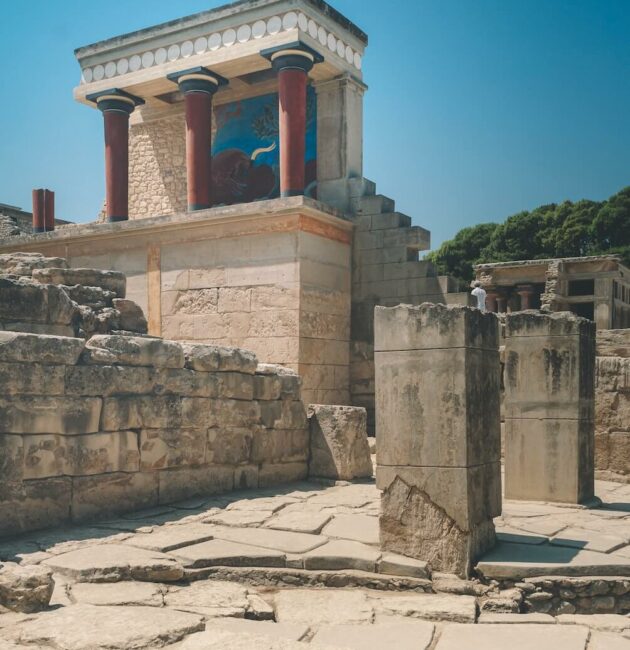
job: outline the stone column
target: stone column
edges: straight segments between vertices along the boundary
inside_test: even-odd
[[[40,233],[45,232],[46,228],[45,223],[45,204],[44,189],[32,189],[32,227],[33,233]]]
[[[189,212],[209,208],[212,204],[211,177],[211,139],[212,117],[212,97],[219,87],[228,83],[223,77],[203,67],[197,67],[167,75],[168,79],[177,83],[185,101],[186,131],[187,198]]]
[[[498,308],[497,305],[498,292],[493,288],[489,287],[487,290],[486,301],[486,305],[488,312],[497,313]]]
[[[533,285],[517,285],[517,292],[520,297],[521,303],[520,307],[522,311],[532,309],[532,298],[534,291]]]
[[[261,51],[261,55],[271,61],[273,69],[278,75],[279,113],[280,167],[280,191],[282,197],[303,195],[305,184],[306,111],[307,74],[312,68],[314,64],[323,61],[323,57],[313,49],[299,42]]]
[[[350,179],[362,179],[363,173],[363,98],[367,86],[347,73],[337,78],[314,83],[314,87],[317,95],[317,195],[318,199],[345,212],[351,212],[351,198],[356,195],[350,186]]]
[[[429,562],[433,570],[467,576],[475,560],[496,543],[493,518],[501,514],[499,321],[495,315],[466,307],[423,304],[419,306],[401,305],[393,308],[375,307],[375,348],[377,459],[377,484],[382,490],[380,525],[382,549]]]
[[[504,292],[499,291],[496,296],[497,312],[500,313],[507,313],[507,297]]]
[[[506,317],[505,336],[504,404],[505,412],[505,497],[513,499],[583,503],[594,497],[594,395],[595,323],[566,312],[548,314],[530,311],[511,314]]]
[[[45,227],[46,231],[53,231],[55,228],[55,216],[54,193],[53,191],[46,189],[44,191],[44,201],[45,223]]]
[[[87,95],[87,99],[96,103],[104,118],[106,195],[106,213],[108,222],[115,222],[128,220],[128,184],[129,150],[128,138],[129,116],[134,110],[137,105],[144,104],[144,100],[119,89],[111,89],[101,92]]]

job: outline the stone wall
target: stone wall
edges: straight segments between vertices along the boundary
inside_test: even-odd
[[[597,334],[597,347],[595,409],[595,440],[596,450],[595,457],[597,478],[630,482],[630,329],[624,330],[599,330]]]
[[[121,512],[168,503],[198,495],[281,483],[306,477],[309,435],[305,409],[300,399],[300,378],[286,369],[258,365],[255,355],[238,349],[176,343],[155,338],[96,335],[91,340],[0,331],[0,536],[76,521],[107,518]]]

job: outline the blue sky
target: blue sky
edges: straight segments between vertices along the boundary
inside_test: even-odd
[[[365,175],[377,182],[378,190],[396,199],[398,209],[432,231],[434,247],[465,225],[497,220],[521,210],[565,199],[603,199],[630,183],[630,0],[337,0],[332,4],[368,33],[371,41],[364,62],[365,81],[370,87],[365,99]],[[58,217],[79,221],[94,220],[104,195],[102,125],[100,113],[72,101],[72,90],[80,75],[73,53],[74,47],[223,4],[214,0],[111,0],[106,3],[89,0],[31,0],[3,4],[0,28],[4,62],[0,70],[0,201],[30,209],[32,187],[48,187],[56,191]]]

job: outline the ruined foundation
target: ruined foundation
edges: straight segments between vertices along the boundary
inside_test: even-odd
[[[377,308],[375,312],[378,484],[382,491],[380,531],[382,548],[429,562],[434,570],[466,576],[476,558],[495,544],[493,518],[501,513],[498,326],[497,317],[468,308],[424,304],[417,307],[403,305],[392,308]]]
[[[528,311],[508,315],[506,319],[505,378],[505,497],[513,499],[583,503],[594,498],[594,397],[595,323],[566,312],[550,314]]]

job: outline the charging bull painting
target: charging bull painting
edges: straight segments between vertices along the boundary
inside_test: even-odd
[[[213,137],[212,156],[213,205],[225,205],[274,198],[280,196],[279,179],[279,153],[278,98],[276,93],[219,106],[215,109],[216,131]],[[313,89],[309,87],[307,97],[306,149],[305,153],[306,195],[316,197],[316,98]]]

